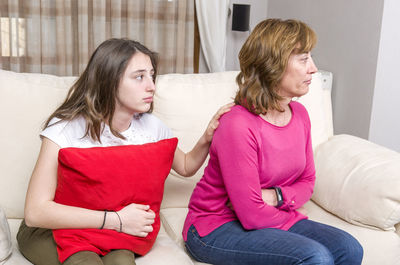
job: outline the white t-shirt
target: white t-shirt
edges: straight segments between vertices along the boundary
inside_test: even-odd
[[[82,116],[71,121],[61,121],[57,118],[53,118],[50,123],[50,126],[44,129],[40,135],[49,139],[54,142],[62,148],[71,147],[78,147],[82,148],[106,146],[131,145],[132,144],[136,145],[154,142],[173,137],[171,130],[160,120],[152,114],[145,113],[138,117],[133,117],[130,127],[125,131],[121,133],[126,139],[125,140],[115,136],[111,132],[109,126],[105,123],[104,129],[100,137],[101,143],[92,139],[88,136],[83,137],[86,131],[86,122]]]

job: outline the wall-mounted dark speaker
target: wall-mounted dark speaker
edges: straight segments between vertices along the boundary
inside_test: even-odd
[[[233,4],[232,25],[232,30],[235,31],[249,31],[250,9],[250,5],[242,4]]]

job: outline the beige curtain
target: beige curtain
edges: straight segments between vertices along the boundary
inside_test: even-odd
[[[196,7],[201,46],[201,50],[205,60],[207,67],[210,72],[218,72],[225,71],[226,55],[226,42],[227,28],[229,4],[230,0],[196,0]]]
[[[77,75],[82,72],[92,52],[103,41],[109,38],[129,38],[139,41],[151,49],[159,53],[160,58],[159,73],[193,73],[194,6],[194,0],[0,0],[0,68],[20,72],[35,72],[62,75]]]

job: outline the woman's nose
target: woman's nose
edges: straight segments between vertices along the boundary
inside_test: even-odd
[[[313,74],[318,71],[318,69],[315,64],[311,56],[310,60],[311,58],[310,62],[309,71],[312,75]]]

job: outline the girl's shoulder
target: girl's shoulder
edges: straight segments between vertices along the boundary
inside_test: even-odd
[[[62,148],[67,147],[78,145],[82,140],[86,132],[86,122],[83,117],[79,117],[70,121],[57,118],[53,118],[49,123],[49,124],[40,134],[41,137],[46,137],[54,142]]]
[[[72,120],[63,120],[59,118],[55,117],[51,119],[48,126],[42,131],[44,131],[55,128],[59,130],[68,129],[86,128],[86,122],[84,118],[82,117],[78,117]]]

